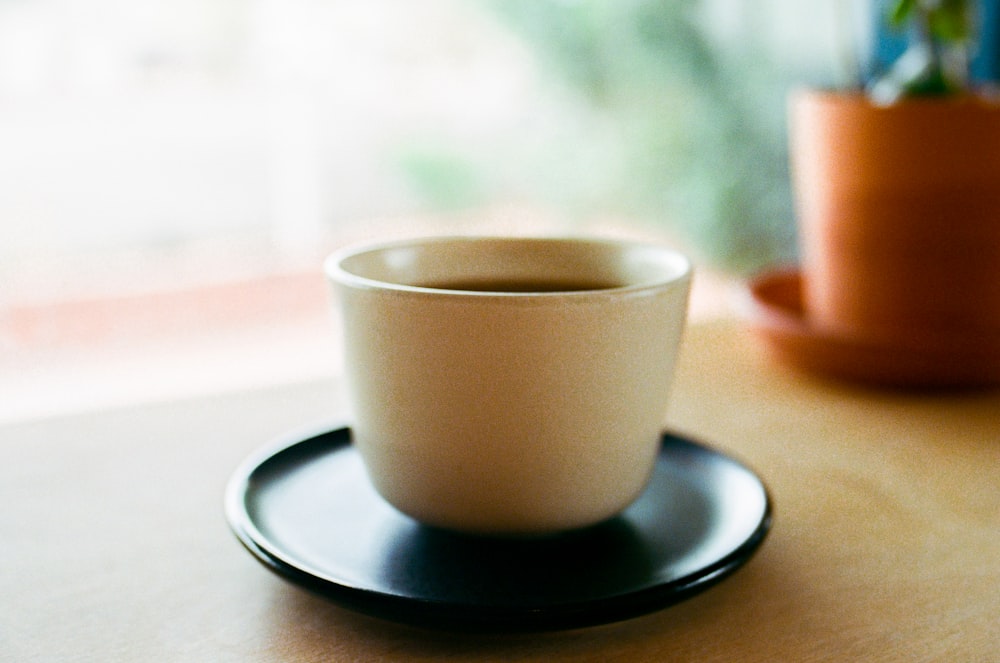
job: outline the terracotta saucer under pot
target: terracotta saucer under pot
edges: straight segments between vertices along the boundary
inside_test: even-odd
[[[842,335],[818,328],[810,320],[803,306],[801,274],[797,268],[785,268],[765,272],[748,281],[740,303],[740,312],[756,335],[778,361],[819,375],[874,385],[907,388],[974,388],[1000,385],[1000,334],[992,336],[961,334],[950,337],[911,334],[904,343]]]

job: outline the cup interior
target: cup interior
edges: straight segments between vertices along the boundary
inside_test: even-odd
[[[353,285],[408,290],[448,291],[483,294],[565,293],[656,287],[684,278],[690,273],[691,265],[682,254],[668,249],[638,242],[574,238],[493,238],[458,237],[413,240],[349,249],[333,255],[327,263],[327,273],[333,280]]]

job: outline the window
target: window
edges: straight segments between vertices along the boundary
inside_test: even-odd
[[[694,312],[721,308],[712,254],[743,262],[772,260],[788,248],[790,220],[772,214],[764,226],[746,222],[740,199],[783,206],[780,98],[762,92],[782,83],[763,63],[736,90],[727,66],[746,59],[746,27],[732,16],[752,5],[782,17],[791,2],[611,3],[586,1],[338,0],[17,0],[0,4],[0,387],[0,419],[332,374],[338,368],[320,262],[329,249],[363,238],[445,232],[528,233],[596,232],[656,238],[707,252]],[[730,146],[723,162],[715,146],[699,152],[689,136]],[[749,187],[746,166],[773,165]],[[771,45],[781,42],[781,24],[764,32]],[[727,173],[736,187],[704,179]]]

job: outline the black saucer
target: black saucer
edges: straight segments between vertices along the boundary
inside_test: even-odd
[[[420,626],[457,630],[549,630],[580,627],[627,619],[674,604],[704,590],[731,574],[752,556],[769,531],[772,510],[766,487],[750,469],[714,450],[672,434],[666,434],[651,484],[639,500],[617,518],[584,530],[541,539],[496,539],[467,536],[422,526],[385,503],[371,487],[347,427],[288,438],[243,462],[228,483],[225,508],[229,524],[243,545],[269,569],[348,608],[374,616]]]

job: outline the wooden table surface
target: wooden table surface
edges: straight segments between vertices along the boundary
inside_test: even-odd
[[[758,554],[732,577],[689,601],[644,617],[606,626],[550,634],[473,636],[424,631],[356,615],[279,580],[250,557],[228,530],[222,511],[222,492],[229,474],[246,455],[286,431],[339,414],[341,395],[334,380],[9,425],[0,432],[0,661],[410,661],[455,660],[510,661],[1000,661],[1000,393],[906,394],[879,392],[823,382],[773,364],[735,323],[722,321],[692,326],[686,339],[667,425],[728,451],[755,467],[768,484],[776,506],[774,528]]]

